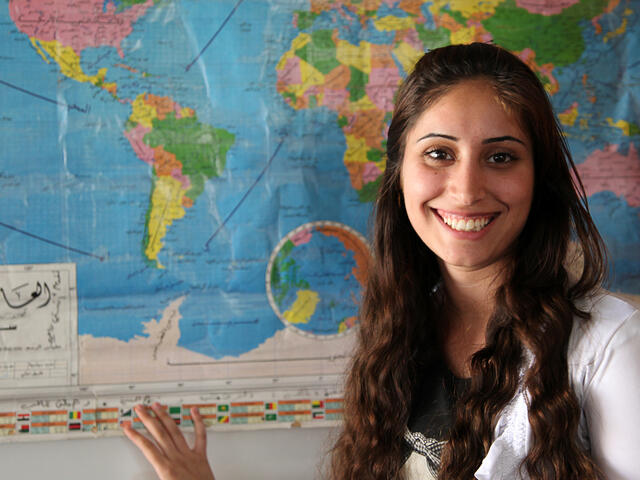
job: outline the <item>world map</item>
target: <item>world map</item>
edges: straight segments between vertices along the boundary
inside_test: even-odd
[[[357,304],[367,269],[361,268],[367,250],[359,236],[367,236],[367,223],[385,164],[385,138],[397,87],[423,52],[449,43],[494,42],[514,52],[536,72],[549,94],[583,180],[593,216],[609,248],[612,268],[609,288],[634,300],[640,299],[640,134],[637,87],[640,70],[639,2],[615,0],[480,0],[343,0],[221,0],[216,2],[155,0],[11,0],[0,7],[0,139],[4,148],[0,163],[0,262],[9,265],[73,263],[77,272],[79,385],[194,379],[342,373],[352,347]]]

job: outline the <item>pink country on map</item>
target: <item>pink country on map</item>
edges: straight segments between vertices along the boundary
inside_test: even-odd
[[[308,243],[312,237],[311,229],[307,228],[300,231],[293,235],[290,239],[295,246],[297,246]]]
[[[634,144],[630,143],[627,154],[623,154],[618,151],[619,146],[615,144],[608,145],[601,150],[597,150],[590,154],[585,161],[576,166],[581,178],[588,196],[603,191],[611,191],[620,197],[624,197],[627,203],[632,207],[640,207],[640,160],[637,149]]]
[[[365,92],[373,104],[378,108],[385,111],[393,111],[393,100],[397,87],[401,80],[398,69],[395,67],[393,68],[372,68],[369,77],[369,82],[365,87]]]
[[[40,41],[58,41],[62,46],[70,47],[79,55],[85,48],[111,46],[116,48],[120,57],[125,57],[121,47],[122,41],[132,32],[133,24],[154,4],[153,0],[148,0],[142,4],[134,5],[121,12],[116,12],[116,6],[112,1],[105,5],[104,0],[57,0],[45,1],[11,0],[9,4],[9,14],[21,32]]]
[[[517,0],[516,5],[532,13],[540,14],[549,16],[550,15],[555,15],[560,13],[565,9],[579,2],[579,0],[555,0],[551,2],[548,0]]]

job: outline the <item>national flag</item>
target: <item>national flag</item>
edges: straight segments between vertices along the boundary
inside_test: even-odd
[[[218,405],[217,410],[218,408],[218,412],[228,412],[229,410],[229,405],[227,404],[220,404],[222,405]]]
[[[274,410],[276,409],[276,405],[275,402],[265,402],[265,410]]]
[[[274,413],[267,413],[265,416],[265,421],[276,421],[277,419],[277,415]]]
[[[217,423],[225,424],[229,423],[229,417],[228,415],[224,415],[222,416],[218,416],[217,421],[219,422]]]
[[[171,406],[168,408],[169,414],[176,424],[179,425],[181,424],[181,419],[182,407],[180,406]]]
[[[315,409],[319,409],[324,407],[324,402],[320,400],[316,400],[312,401],[312,408]]]
[[[79,411],[69,411],[69,419],[72,420],[82,419],[81,412]]]
[[[24,421],[29,421],[30,417],[30,413],[18,413],[17,418],[17,420],[21,422]]]
[[[320,411],[317,411],[313,412],[313,419],[324,419],[324,412]]]
[[[82,428],[82,424],[79,422],[75,422],[73,423],[69,423],[69,425],[68,427],[70,431],[74,431],[76,430],[80,431]]]
[[[29,428],[30,428],[28,424],[23,424],[21,425],[20,426],[20,433],[29,433]]]

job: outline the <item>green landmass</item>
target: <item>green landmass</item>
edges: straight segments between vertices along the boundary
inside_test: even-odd
[[[146,0],[120,0],[116,3],[124,7],[129,7],[133,6],[137,4],[142,4],[146,2]]]
[[[297,97],[292,92],[284,91],[280,93],[285,99],[289,99],[291,101],[292,105],[295,105],[297,101]]]
[[[640,134],[640,127],[636,124],[629,122],[629,135],[631,136]]]
[[[422,24],[417,24],[416,29],[419,37],[424,46],[430,50],[433,49],[448,45],[450,42],[450,32],[442,26],[434,30],[426,29]]]
[[[378,162],[382,160],[383,153],[382,151],[378,149],[373,148],[369,150],[368,150],[366,154],[368,160],[372,162]]]
[[[145,135],[144,142],[151,147],[162,146],[168,152],[173,153],[182,164],[182,173],[190,179],[191,186],[185,195],[194,201],[204,190],[204,185],[207,180],[215,176],[219,176],[226,165],[226,154],[235,141],[235,135],[222,129],[218,129],[206,124],[200,123],[195,115],[191,117],[176,118],[172,111],[163,119],[153,118],[152,131]]]
[[[351,73],[350,78],[349,85],[348,83],[347,88],[350,94],[349,98],[351,102],[355,102],[363,98],[366,94],[365,86],[368,84],[369,79],[369,75],[362,71],[352,66],[349,67]]]
[[[363,203],[372,202],[376,199],[379,187],[382,179],[382,175],[380,175],[375,181],[366,183],[361,189],[357,191],[359,199],[359,201]]]
[[[309,283],[302,279],[298,280],[297,276],[299,268],[294,259],[289,257],[291,252],[295,246],[291,240],[287,240],[281,249],[272,265],[270,280],[272,289],[274,293],[274,300],[278,306],[282,306],[282,302],[290,290],[294,288],[301,289],[309,289]]]
[[[117,7],[116,11],[120,12],[126,9],[138,4],[142,4],[146,2],[146,0],[119,0],[117,3]]]
[[[342,116],[339,116],[337,121],[340,128],[342,128],[348,125],[348,121],[347,117],[340,115]]]
[[[555,66],[568,65],[577,62],[584,50],[585,46],[580,24],[580,20],[589,20],[601,13],[609,0],[584,0],[564,10],[560,14],[548,16],[532,13],[516,5],[514,0],[508,0],[496,8],[494,15],[482,21],[483,26],[492,34],[495,43],[510,50],[518,52],[530,47],[536,54],[536,62],[540,65],[551,63]]]
[[[325,75],[340,65],[336,57],[336,47],[332,37],[332,30],[318,30],[311,33],[311,41],[296,51],[296,55],[313,66],[319,71]]]
[[[297,26],[299,30],[304,30],[308,28],[313,25],[313,23],[318,15],[317,13],[305,11],[296,11],[293,13],[297,15]]]

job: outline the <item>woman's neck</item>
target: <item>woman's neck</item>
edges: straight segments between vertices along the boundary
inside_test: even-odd
[[[492,266],[476,270],[461,269],[449,266],[441,265],[445,295],[445,302],[443,308],[444,322],[442,323],[441,340],[446,361],[450,369],[458,377],[470,377],[470,357],[484,346],[487,325],[495,307],[495,292],[502,282],[504,277],[504,270],[501,265]]]

